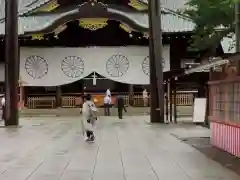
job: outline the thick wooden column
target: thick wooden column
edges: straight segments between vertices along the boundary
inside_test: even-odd
[[[19,68],[19,57],[18,53],[19,49],[18,44],[18,0],[8,0],[6,1],[5,2],[5,21],[6,19],[5,26],[5,85],[6,93],[5,91],[6,97],[6,112],[5,125],[8,126],[14,125],[18,125],[19,116],[18,115],[18,90]]]
[[[173,90],[172,85],[172,81],[170,78],[169,85],[169,103],[170,109],[169,110],[170,118],[170,122],[172,122],[172,118],[173,116],[172,112],[173,108],[172,110],[173,106]]]
[[[154,60],[153,50],[151,40],[149,43],[150,55],[150,57],[153,56],[150,59],[150,93],[151,97],[150,106],[150,120],[153,124],[153,122],[158,122],[160,119],[160,114],[157,110],[159,107],[158,98],[157,79],[156,74],[156,70]]]
[[[168,124],[169,120],[169,104],[170,90],[170,83],[168,80],[166,83],[166,89],[165,104],[165,109],[166,121]]]
[[[56,89],[56,107],[61,107],[61,86],[57,86]]]
[[[177,121],[177,108],[176,93],[177,87],[176,80],[174,80],[173,83],[173,98],[172,96],[173,100],[173,111],[174,115],[173,113],[174,117],[174,122],[176,125]]]
[[[20,85],[22,84],[20,82],[19,91],[20,89],[19,96],[20,94],[19,100],[20,108],[22,109],[24,106],[24,86]]]
[[[148,2],[149,8],[148,7],[149,19],[149,48],[150,66],[150,70],[151,102],[151,122],[157,122],[164,123],[164,88],[163,81],[162,52],[162,42],[161,21],[160,0],[153,0]]]

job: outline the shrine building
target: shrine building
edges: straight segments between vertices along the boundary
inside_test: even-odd
[[[19,31],[20,70],[19,75],[21,98],[23,98],[25,106],[31,108],[37,108],[37,104],[30,107],[29,101],[33,98],[49,97],[53,99],[54,103],[53,107],[76,106],[76,102],[83,90],[95,94],[103,94],[107,88],[111,89],[112,93],[119,91],[129,95],[135,92],[140,93],[144,86],[148,88],[149,80],[149,63],[148,30],[149,26],[148,7],[148,0],[27,0],[19,0]],[[189,42],[194,30],[194,23],[188,18],[177,13],[177,10],[184,8],[185,0],[161,0],[162,4],[161,11],[163,54],[162,60],[164,73],[170,72],[177,69],[184,68],[186,63],[194,63],[196,58],[195,53],[188,50]],[[5,19],[4,0],[0,0],[0,52],[4,52]],[[4,93],[4,53],[0,53],[0,93]],[[75,99],[69,104],[71,98]],[[63,99],[68,99],[67,104]]]

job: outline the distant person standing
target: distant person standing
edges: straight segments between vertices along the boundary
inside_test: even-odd
[[[111,96],[110,95],[106,95],[104,98],[104,115],[106,116],[110,116],[110,112],[111,102]]]
[[[106,92],[105,96],[110,96],[111,98],[111,92],[109,87],[106,91]]]
[[[118,111],[118,115],[119,119],[123,119],[123,109],[126,113],[127,112],[125,106],[124,102],[124,98],[119,94],[116,99],[117,107]]]
[[[142,93],[143,103],[144,101],[144,107],[147,107],[148,105],[148,93],[146,89],[144,89]]]
[[[2,112],[2,120],[5,120],[5,97],[3,96],[1,100]]]

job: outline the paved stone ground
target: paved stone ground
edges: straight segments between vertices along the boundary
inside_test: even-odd
[[[21,120],[22,127],[17,129],[11,128],[0,128],[0,140],[1,144],[0,153],[0,179],[3,180],[159,180],[239,180],[239,176],[215,162],[209,159],[194,148],[184,143],[172,135],[173,132],[179,131],[179,127],[175,125],[163,125],[146,123],[147,116],[132,116],[127,117],[123,120],[118,120],[112,117],[109,118],[103,117],[99,120],[96,132],[97,138],[95,143],[90,143],[84,142],[81,134],[80,127],[79,118],[75,117],[62,117],[26,118]]]
[[[67,108],[47,109],[29,109],[25,108],[21,111],[20,115],[23,117],[28,117],[47,116],[79,116],[79,108]],[[127,109],[127,113],[124,113],[125,116],[129,116],[142,115],[150,112],[150,108],[148,107],[128,107]],[[180,117],[191,117],[193,113],[193,107],[191,106],[178,106],[177,109],[177,116]],[[111,115],[113,116],[117,116],[117,110],[116,108],[112,108],[111,111]],[[104,110],[103,108],[99,108],[100,112],[99,111],[100,115],[104,115]],[[1,110],[0,113],[1,115]]]
[[[178,138],[185,143],[186,143],[192,146],[204,154],[209,158],[219,163],[223,166],[232,170],[238,174],[239,176],[240,174],[240,158],[239,158],[217,148],[213,147],[210,143],[210,130],[206,128],[203,128],[199,126],[196,127],[192,125],[186,125],[186,124],[180,128],[174,130],[173,135],[174,136]]]

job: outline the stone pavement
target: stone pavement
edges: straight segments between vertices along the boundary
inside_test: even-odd
[[[59,117],[29,118],[21,119],[22,127],[17,129],[11,128],[0,128],[0,180],[160,180],[239,180],[239,176],[215,162],[209,159],[194,148],[182,142],[173,136],[174,131],[180,132],[180,128],[176,125],[163,125],[146,123],[147,116],[133,116],[127,117],[123,120],[118,120],[113,117],[101,117],[96,130],[97,138],[95,143],[88,143],[83,140],[80,128],[79,118],[75,117]]]

